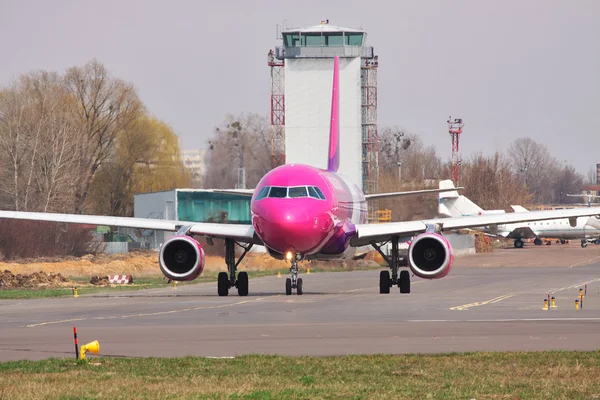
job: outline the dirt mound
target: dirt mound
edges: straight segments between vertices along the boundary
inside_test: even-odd
[[[137,278],[141,277],[162,276],[158,263],[158,251],[133,251],[129,253],[110,255],[103,254],[96,256],[53,258],[46,258],[22,260],[6,263],[0,263],[0,270],[6,269],[18,274],[32,274],[39,271],[47,273],[59,273],[65,276],[81,278],[95,276],[103,277],[111,275],[119,275],[123,274],[132,275]],[[277,260],[264,253],[256,253],[252,252],[247,254],[239,266],[240,270],[252,271],[267,270],[273,270],[289,268],[289,263],[281,260]],[[377,253],[374,252],[359,260],[301,262],[299,266],[302,269],[320,267],[324,268],[331,267],[342,267],[350,270],[367,265],[374,265],[383,261]],[[215,256],[206,256],[205,271],[218,272],[227,270],[223,257]]]
[[[5,270],[4,272],[0,272],[0,289],[19,288],[29,288],[52,287],[59,287],[70,286],[72,282],[60,274],[50,273],[46,273],[42,271],[32,273],[28,275],[24,274],[14,274],[9,270]]]

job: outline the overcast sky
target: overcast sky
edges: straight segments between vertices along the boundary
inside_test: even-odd
[[[583,173],[600,161],[600,0],[459,0],[367,1],[307,0],[297,1],[261,0],[183,1],[126,0],[0,0],[0,85],[5,85],[20,74],[39,69],[62,71],[69,67],[83,64],[95,57],[116,76],[135,84],[143,101],[155,116],[171,124],[180,137],[183,148],[204,147],[213,127],[221,122],[227,113],[251,112],[269,114],[269,74],[266,53],[279,42],[275,39],[276,25],[287,19],[287,27],[306,27],[328,18],[333,25],[364,28],[379,60],[379,126],[397,126],[421,135],[426,143],[435,145],[440,155],[448,160],[451,148],[446,121],[449,115],[461,117],[466,121],[460,149],[464,158],[478,149],[488,154],[505,147],[513,140],[524,135],[545,143],[557,158],[568,161]]]

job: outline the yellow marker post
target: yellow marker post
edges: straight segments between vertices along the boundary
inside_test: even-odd
[[[584,297],[583,290],[581,287],[579,290],[579,297],[582,298]]]
[[[73,287],[73,296],[74,298],[78,298],[79,297],[78,294],[78,289],[75,287]]]
[[[177,281],[173,281],[173,289],[176,289],[177,287]]]
[[[575,309],[578,310],[579,310],[579,300],[575,300]]]
[[[550,308],[557,308],[556,304],[555,303],[555,298],[553,295],[551,299],[551,304]]]
[[[544,299],[544,305],[542,309],[543,310],[548,310],[548,300],[546,299]]]
[[[307,272],[305,273],[310,274],[310,268],[307,268]]]
[[[281,276],[281,272],[279,271],[277,271],[277,277],[280,278]]]

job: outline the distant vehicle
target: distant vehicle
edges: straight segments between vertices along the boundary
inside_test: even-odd
[[[570,239],[581,239],[581,247],[586,247],[589,241],[600,245],[600,221],[594,215],[575,218],[561,218],[542,221],[533,221],[492,225],[475,228],[494,236],[499,236],[507,238],[514,238],[514,247],[521,249],[524,245],[524,239],[534,239],[534,245],[542,245],[542,238],[558,238],[563,245]],[[439,194],[440,199],[438,211],[440,216],[453,217],[461,217],[491,214],[504,214],[505,210],[484,210],[465,196],[452,191]],[[512,205],[513,213],[507,213],[507,215],[518,213],[529,213],[530,211],[519,205]],[[440,181],[440,190],[454,187],[452,180]]]

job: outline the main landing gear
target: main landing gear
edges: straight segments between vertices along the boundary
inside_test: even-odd
[[[391,287],[396,285],[400,288],[400,293],[410,293],[410,275],[408,270],[403,270],[398,274],[399,267],[406,267],[408,264],[406,256],[400,256],[398,247],[399,241],[398,235],[391,238],[392,250],[389,258],[381,249],[381,244],[371,243],[373,247],[377,250],[387,263],[391,271],[391,278],[390,275],[390,271],[381,271],[379,280],[380,294],[389,294]]]
[[[523,248],[524,244],[524,242],[523,240],[519,238],[514,241],[514,247],[517,248]]]
[[[586,239],[582,239],[581,242],[581,247],[583,248],[587,247],[587,241]]]
[[[296,290],[297,295],[303,295],[303,282],[302,278],[298,278],[298,262],[301,257],[300,255],[293,255],[291,260],[291,264],[290,271],[292,274],[291,278],[286,278],[285,286],[286,290],[286,295],[291,295],[293,289],[297,289]]]
[[[237,267],[242,260],[251,248],[252,244],[244,246],[236,242],[232,239],[225,239],[225,259],[228,270],[228,272],[220,272],[218,275],[218,296],[227,296],[231,287],[236,287],[239,295],[242,296],[247,296],[249,291],[248,272],[243,271],[238,274],[236,280],[236,275]],[[235,251],[235,245],[237,244],[245,250],[236,262]]]

